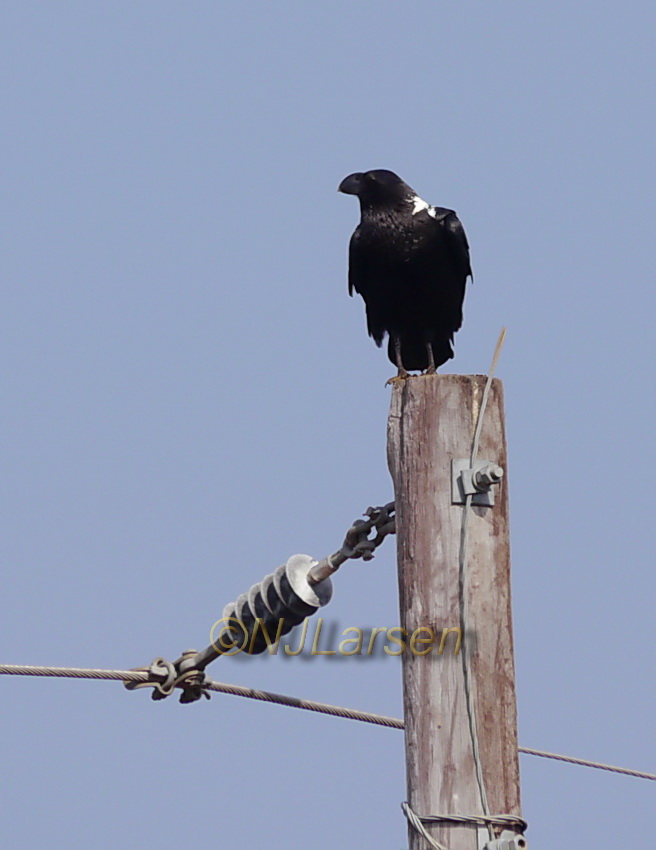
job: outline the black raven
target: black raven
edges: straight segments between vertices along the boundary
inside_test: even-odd
[[[341,182],[338,191],[359,196],[362,219],[351,237],[349,249],[349,293],[358,292],[365,300],[368,332],[380,348],[387,332],[389,360],[398,367],[398,378],[408,377],[408,370],[426,370],[426,374],[434,374],[438,367],[453,357],[452,341],[462,322],[462,308],[467,278],[472,275],[468,242],[462,225],[453,210],[429,205],[392,171],[373,170],[351,174]]]

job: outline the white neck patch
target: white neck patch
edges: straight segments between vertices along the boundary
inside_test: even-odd
[[[412,213],[413,216],[424,210],[430,215],[434,218],[436,217],[434,208],[420,197],[416,195],[409,199],[409,202],[413,204],[413,208]]]

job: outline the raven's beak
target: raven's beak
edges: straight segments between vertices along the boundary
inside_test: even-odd
[[[362,173],[354,173],[346,177],[340,184],[337,191],[346,194],[358,195],[361,187]]]

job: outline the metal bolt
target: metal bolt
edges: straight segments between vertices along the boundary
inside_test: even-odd
[[[496,464],[490,463],[475,472],[472,477],[472,483],[477,490],[484,492],[488,490],[494,484],[498,484],[503,477],[504,473],[503,469]]]

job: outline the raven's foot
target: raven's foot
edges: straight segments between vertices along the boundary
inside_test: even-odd
[[[397,376],[392,377],[386,381],[385,386],[399,382],[411,377],[409,373],[404,369],[399,369]]]
[[[437,371],[436,367],[433,365],[427,368],[422,374],[425,376],[436,375]]]

